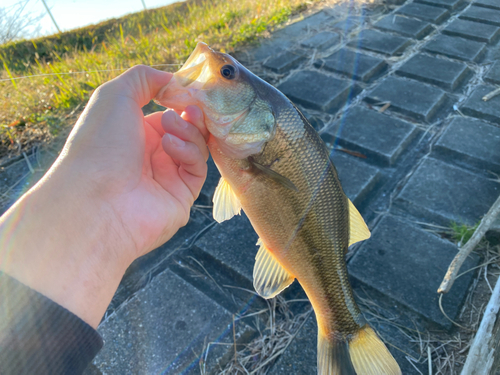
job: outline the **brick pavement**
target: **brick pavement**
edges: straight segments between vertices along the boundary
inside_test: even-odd
[[[237,57],[297,103],[332,150],[332,157],[347,195],[358,207],[372,232],[372,238],[356,247],[348,264],[355,291],[359,296],[366,295],[410,327],[415,322],[423,329],[449,330],[451,326],[439,311],[436,290],[457,249],[455,245],[428,232],[418,223],[449,225],[451,221],[475,224],[500,194],[500,186],[494,179],[500,168],[500,95],[487,102],[480,100],[500,83],[500,7],[497,0],[431,0],[387,1],[393,5],[368,8],[360,11],[327,9],[276,32],[271,39]],[[265,308],[267,304],[252,293],[252,274],[257,238],[245,215],[215,226],[207,208],[219,177],[215,166],[210,164],[209,177],[188,225],[168,243],[135,263],[127,273],[99,330],[106,339],[105,348],[94,362],[93,370],[112,374],[164,370],[168,373],[200,373],[200,365],[217,373],[217,359],[227,352],[233,341],[233,314]],[[312,318],[268,374],[314,374],[316,370],[316,322]],[[406,374],[418,374],[407,358],[420,356],[417,348],[393,326],[371,319]],[[452,319],[459,313],[474,274],[470,273],[459,279],[444,301],[444,308]],[[257,332],[256,320],[236,320],[234,334],[238,342],[249,340]],[[295,285],[285,292],[289,298],[303,296],[299,286]],[[473,255],[463,268],[473,268],[481,260]]]

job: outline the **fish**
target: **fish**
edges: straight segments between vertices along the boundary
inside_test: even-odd
[[[350,245],[370,237],[370,231],[356,208],[344,193],[336,170],[329,156],[329,150],[299,109],[280,91],[251,72],[230,55],[216,51],[200,41],[180,70],[176,72],[170,82],[160,90],[155,99],[159,105],[182,111],[187,105],[198,105],[202,111],[209,134],[207,145],[221,176],[213,197],[213,213],[215,221],[222,222],[244,211],[259,237],[253,276],[253,284],[258,294],[266,299],[275,297],[297,279],[308,297],[314,310],[318,327],[317,374],[325,375],[399,375],[401,371],[396,361],[363,316],[355,301],[348,279],[345,255]]]

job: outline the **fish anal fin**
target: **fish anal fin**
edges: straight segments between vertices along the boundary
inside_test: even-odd
[[[375,332],[369,325],[365,325],[349,342],[349,351],[352,362],[357,374],[382,375],[401,375],[401,369],[385,345],[380,339]]]
[[[365,325],[350,339],[343,340],[334,338],[330,340],[320,330],[318,333],[318,375],[401,375],[401,371],[397,363],[384,344],[369,325]]]
[[[350,231],[349,246],[357,242],[365,240],[369,238],[371,234],[364,220],[356,208],[350,200],[349,201]]]
[[[222,176],[214,194],[213,201],[214,205],[213,208],[213,216],[215,220],[219,223],[230,219],[235,215],[240,215],[242,206],[238,198],[229,184]]]
[[[260,247],[257,254],[253,274],[253,281],[254,287],[260,296],[267,299],[274,297],[287,287],[294,281],[294,277],[287,272],[280,263],[276,260],[274,256],[265,246],[260,239],[256,244]]]

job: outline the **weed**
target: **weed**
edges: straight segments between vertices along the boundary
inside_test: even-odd
[[[461,246],[465,245],[472,236],[480,223],[480,221],[473,226],[469,226],[465,224],[460,224],[453,221],[450,225],[452,239],[456,242]]]

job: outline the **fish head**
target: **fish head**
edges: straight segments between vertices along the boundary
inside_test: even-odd
[[[264,145],[275,133],[276,123],[272,103],[262,98],[262,85],[269,85],[249,71],[230,55],[214,51],[204,43],[198,43],[195,49],[180,70],[175,73],[169,83],[156,96],[155,101],[163,106],[182,111],[187,105],[197,105],[203,111],[206,125],[209,132],[214,136],[220,150],[227,156],[237,159],[242,159],[261,152]]]

